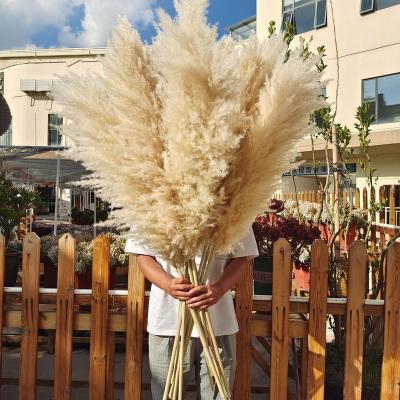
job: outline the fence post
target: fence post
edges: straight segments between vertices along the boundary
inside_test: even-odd
[[[107,357],[108,316],[109,263],[110,245],[108,240],[104,234],[95,239],[93,246],[92,285],[91,320],[90,353],[89,380],[89,400],[101,400],[105,399],[106,393]]]
[[[58,400],[69,400],[71,396],[72,351],[72,344],[74,293],[74,275],[75,253],[75,240],[71,235],[65,234],[60,239],[58,243],[58,265],[57,288],[56,334],[55,341],[55,359],[54,382],[54,398]]]
[[[398,400],[400,397],[400,370],[399,366],[400,354],[400,339],[399,335],[400,327],[400,297],[399,293],[400,281],[400,243],[396,242],[388,249],[387,260],[386,280],[385,303],[385,311],[384,315],[385,319],[384,335],[383,359],[381,381],[381,391],[380,393],[381,399],[390,400]]]
[[[270,397],[270,400],[279,400],[287,398],[288,370],[289,321],[290,311],[290,293],[292,266],[291,257],[291,248],[288,242],[284,239],[280,239],[274,243],[273,258],[273,284],[272,307],[272,334],[271,357]]]
[[[243,277],[236,287],[235,304],[237,318],[239,326],[239,330],[236,341],[237,345],[237,363],[236,376],[234,390],[234,400],[249,400],[251,395],[251,320],[253,296],[253,262],[250,262],[247,267]]]
[[[348,287],[346,314],[345,364],[344,377],[344,400],[361,400],[362,376],[363,352],[364,326],[364,309],[365,297],[366,279],[367,257],[365,245],[362,241],[356,241],[351,246],[349,250]]]
[[[358,208],[360,208],[360,189],[358,188],[357,187],[356,192],[355,207]]]
[[[396,224],[395,211],[395,188],[393,184],[390,188],[389,207],[390,207],[389,220],[389,224],[394,225]]]
[[[145,279],[139,267],[137,257],[131,254],[129,258],[128,283],[127,314],[126,350],[125,365],[125,377],[124,400],[141,400],[142,373],[143,347],[144,315],[145,285]]]
[[[37,358],[38,333],[39,315],[39,292],[40,238],[34,233],[30,233],[25,236],[23,243],[22,291],[21,342],[20,350],[19,391],[19,400],[31,399],[36,400],[36,394]]]
[[[3,307],[4,287],[5,262],[5,238],[0,232],[0,332],[3,332]],[[2,339],[0,342],[0,379],[2,376]],[[0,381],[0,390],[1,388],[1,379]]]
[[[326,244],[323,240],[318,240],[313,243],[311,253],[311,272],[310,295],[309,327],[308,340],[308,355],[307,378],[307,400],[324,400],[325,359],[326,339],[326,318],[328,287],[328,248]]]

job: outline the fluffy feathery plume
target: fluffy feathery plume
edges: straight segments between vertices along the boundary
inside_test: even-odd
[[[314,60],[303,61],[298,53],[293,52],[285,64],[286,46],[280,36],[259,43],[254,37],[238,49],[230,37],[217,40],[215,28],[208,25],[206,19],[207,0],[175,0],[177,15],[175,21],[161,11],[156,40],[151,46],[143,45],[138,35],[124,18],[119,21],[103,62],[103,74],[62,77],[54,96],[61,102],[68,123],[62,129],[74,142],[69,153],[93,172],[87,182],[96,188],[103,199],[111,203],[115,209],[111,214],[111,223],[131,228],[131,234],[174,265],[181,266],[198,252],[206,242],[212,242],[218,251],[229,251],[249,227],[255,215],[263,210],[268,194],[272,192],[282,173],[290,169],[295,156],[295,142],[312,129],[308,124],[309,114],[321,105],[317,95],[320,86],[317,73],[313,68]]]

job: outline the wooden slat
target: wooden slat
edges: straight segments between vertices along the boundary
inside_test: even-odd
[[[326,315],[328,287],[328,249],[326,243],[322,240],[318,240],[312,245],[311,266],[310,301],[309,331],[308,336],[308,355],[307,378],[307,399],[314,400],[324,400],[325,355],[326,345]]]
[[[252,261],[247,267],[240,282],[236,288],[236,314],[239,326],[239,331],[236,338],[236,342],[237,350],[236,354],[237,360],[237,365],[234,392],[234,400],[246,400],[250,399],[251,378],[251,323],[252,301],[253,264]]]
[[[0,332],[3,332],[3,301],[4,285],[5,263],[5,238],[0,232]],[[2,377],[2,347],[3,341],[1,339],[0,344],[0,377]],[[0,383],[0,391],[1,389],[1,381]]]
[[[367,257],[364,243],[360,241],[356,241],[351,246],[349,250],[348,294],[347,304],[346,329],[345,360],[344,383],[344,400],[361,400],[362,376],[363,352],[364,326],[364,315],[363,306],[365,299],[366,277]]]
[[[129,259],[128,286],[127,315],[126,339],[125,375],[125,381],[124,400],[141,400],[141,395],[142,373],[143,351],[144,310],[145,292],[145,282],[144,277],[138,265],[138,258],[130,254]]]
[[[393,184],[390,188],[389,199],[389,224],[394,225],[396,224],[395,211],[395,188]]]
[[[20,350],[19,377],[20,381],[19,388],[19,400],[25,400],[29,399],[36,400],[37,352],[38,327],[39,323],[39,277],[40,255],[40,238],[34,233],[30,233],[24,238],[23,245],[22,290],[22,314],[21,318],[22,336]]]
[[[55,338],[55,359],[54,382],[54,398],[58,400],[69,400],[71,396],[72,351],[73,312],[74,300],[74,275],[75,253],[75,240],[71,235],[65,234],[59,239],[58,262],[57,291],[56,337]]]
[[[356,195],[355,206],[356,208],[360,208],[360,190],[358,187],[356,190]]]
[[[399,291],[400,285],[400,243],[394,243],[388,250],[386,277],[385,312],[384,341],[381,386],[381,399],[388,400],[398,400],[400,397],[400,339],[399,335],[400,329],[400,295]]]
[[[89,400],[104,400],[106,395],[107,348],[108,318],[108,298],[109,276],[109,261],[110,247],[108,239],[103,234],[95,239],[93,247],[92,286],[91,327],[90,354],[89,379]]]
[[[270,376],[270,367],[269,365],[263,356],[257,350],[251,343],[250,346],[251,355],[254,360],[258,365],[264,372],[266,374],[269,376]]]
[[[369,206],[368,201],[368,197],[367,188],[364,188],[363,191],[362,195],[363,197],[363,210],[367,210]]]
[[[289,321],[290,308],[289,302],[292,266],[291,259],[291,248],[288,242],[284,239],[280,239],[274,243],[273,258],[273,288],[272,311],[272,334],[271,357],[270,400],[279,400],[287,398],[288,370]]]

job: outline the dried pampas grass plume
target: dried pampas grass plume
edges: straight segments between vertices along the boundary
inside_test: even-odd
[[[71,75],[61,78],[55,89],[55,97],[62,105],[67,122],[62,131],[74,141],[68,156],[81,161],[93,173],[84,183],[94,186],[102,198],[112,204],[111,222],[121,227],[129,227],[133,236],[174,265],[181,266],[198,252],[206,242],[212,241],[217,251],[229,251],[248,228],[256,214],[264,209],[266,200],[283,173],[290,169],[295,156],[295,143],[313,128],[308,123],[310,113],[321,106],[319,77],[314,65],[316,60],[303,61],[299,53],[294,51],[288,61],[284,62],[287,48],[280,35],[260,43],[253,37],[239,49],[229,36],[217,41],[216,27],[210,27],[206,20],[207,0],[176,0],[177,17],[173,19],[161,11],[156,38],[151,46],[144,45],[125,17],[119,20],[103,62],[103,74]]]

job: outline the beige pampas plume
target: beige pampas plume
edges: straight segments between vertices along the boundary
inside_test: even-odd
[[[295,51],[284,64],[287,48],[280,35],[261,43],[254,38],[237,48],[230,37],[217,40],[215,27],[210,27],[206,20],[207,0],[176,0],[177,17],[172,19],[161,11],[157,35],[152,46],[143,45],[138,35],[124,18],[120,19],[103,61],[103,75],[71,76],[62,78],[55,91],[55,97],[62,105],[67,121],[63,132],[74,140],[69,155],[82,161],[93,173],[87,182],[97,188],[101,197],[117,208],[110,216],[114,224],[131,227],[131,233],[158,254],[178,267],[194,256],[205,243],[211,241],[219,251],[228,251],[249,227],[255,215],[265,207],[265,202],[283,173],[290,169],[294,156],[295,143],[311,129],[308,123],[310,113],[320,107],[318,74],[313,67],[315,60],[303,61]]]

